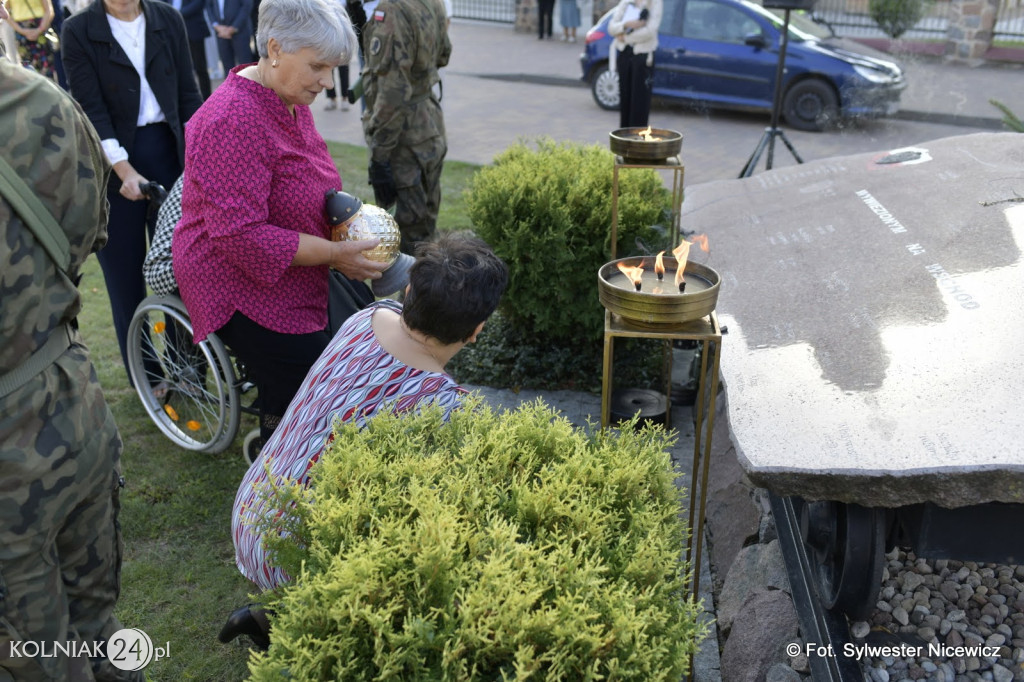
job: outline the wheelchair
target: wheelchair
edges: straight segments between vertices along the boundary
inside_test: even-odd
[[[249,398],[256,388],[247,378],[244,365],[232,357],[224,343],[214,333],[193,345],[193,328],[182,300],[175,295],[152,295],[143,300],[136,310],[128,330],[128,370],[144,409],[162,433],[178,446],[193,451],[215,454],[223,451],[235,440],[240,427],[242,414],[258,414],[257,397]],[[243,446],[243,455],[251,464],[258,455],[260,444],[259,429],[247,433]]]

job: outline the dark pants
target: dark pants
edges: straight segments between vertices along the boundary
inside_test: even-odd
[[[29,643],[77,642],[79,647],[109,638],[122,627],[114,612],[120,589],[122,542],[119,524],[121,440],[85,347],[76,343],[54,364],[17,391],[0,400],[0,465],[4,489],[0,510],[0,680],[38,681],[143,681],[143,672],[118,671],[105,657],[50,655],[9,656],[9,645]]]
[[[151,239],[155,228],[156,211],[148,215],[149,202],[145,200],[131,201],[118,194],[121,184],[116,175],[112,174],[108,192],[109,207],[108,244],[96,254],[103,272],[111,307],[114,326],[123,361],[127,370],[127,339],[128,329],[136,308],[145,297],[147,292],[142,267],[148,249],[147,238]],[[181,174],[175,137],[168,124],[154,124],[137,129],[130,163],[146,179],[170,188]]]
[[[538,10],[539,14],[538,19],[539,38],[552,37],[553,10],[554,10],[555,0],[538,0]]]
[[[648,126],[651,103],[654,67],[647,65],[648,54],[634,54],[631,45],[617,55],[616,66],[619,79],[620,99],[620,128]]]
[[[250,63],[252,56],[252,49],[250,43],[251,31],[239,30],[229,39],[217,38],[217,49],[224,71],[225,79],[230,70],[238,65]]]
[[[228,322],[218,330],[217,334],[245,365],[258,391],[260,411],[260,435],[265,440],[273,433],[310,369],[332,338],[327,330],[306,334],[287,334],[271,331],[236,311]]]
[[[201,95],[204,101],[209,98],[212,90],[206,55],[205,43],[205,39],[201,39],[196,41],[189,40],[189,45],[194,69]],[[170,186],[165,188],[169,190]]]
[[[348,64],[338,66],[338,85],[343,98],[347,97],[349,90],[349,68]],[[326,94],[329,99],[334,99],[337,95],[336,89],[332,87],[327,89]]]

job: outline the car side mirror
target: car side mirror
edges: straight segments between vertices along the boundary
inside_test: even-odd
[[[744,38],[744,44],[760,49],[767,47],[767,40],[762,32],[757,32],[748,34]]]

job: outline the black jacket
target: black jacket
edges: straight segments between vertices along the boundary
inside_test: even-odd
[[[131,157],[139,112],[141,79],[127,56],[112,34],[102,0],[94,0],[88,7],[65,20],[61,37],[61,51],[72,95],[80,104],[102,139],[116,138]],[[146,19],[145,42],[145,75],[177,140],[179,163],[184,166],[184,125],[203,102],[195,80],[185,25],[180,13],[171,6],[158,0],[140,0]],[[120,184],[117,176],[113,173],[111,183]]]

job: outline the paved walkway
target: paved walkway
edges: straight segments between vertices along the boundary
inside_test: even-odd
[[[539,136],[605,145],[610,131],[618,127],[618,113],[600,110],[594,102],[586,85],[580,81],[579,57],[583,46],[554,40],[539,41],[532,33],[516,33],[510,26],[458,20],[451,25],[453,53],[450,65],[443,70],[445,115],[449,141],[449,159],[484,164],[517,140],[532,140]],[[1024,65],[968,67],[921,56],[904,59],[908,84],[902,100],[902,110],[895,118],[857,123],[842,131],[819,133],[784,131],[804,160],[896,148],[948,136],[1000,128],[1001,113],[987,101],[995,97],[1024,117]],[[696,112],[668,104],[657,104],[652,114],[651,125],[683,131],[687,185],[737,176],[759,141],[768,116],[727,112]],[[321,131],[327,139],[364,145],[358,105],[347,111],[324,111],[322,100],[312,105]],[[795,162],[781,145],[775,154],[775,168]],[[363,182],[363,168],[342,176],[347,182],[353,173]]]

